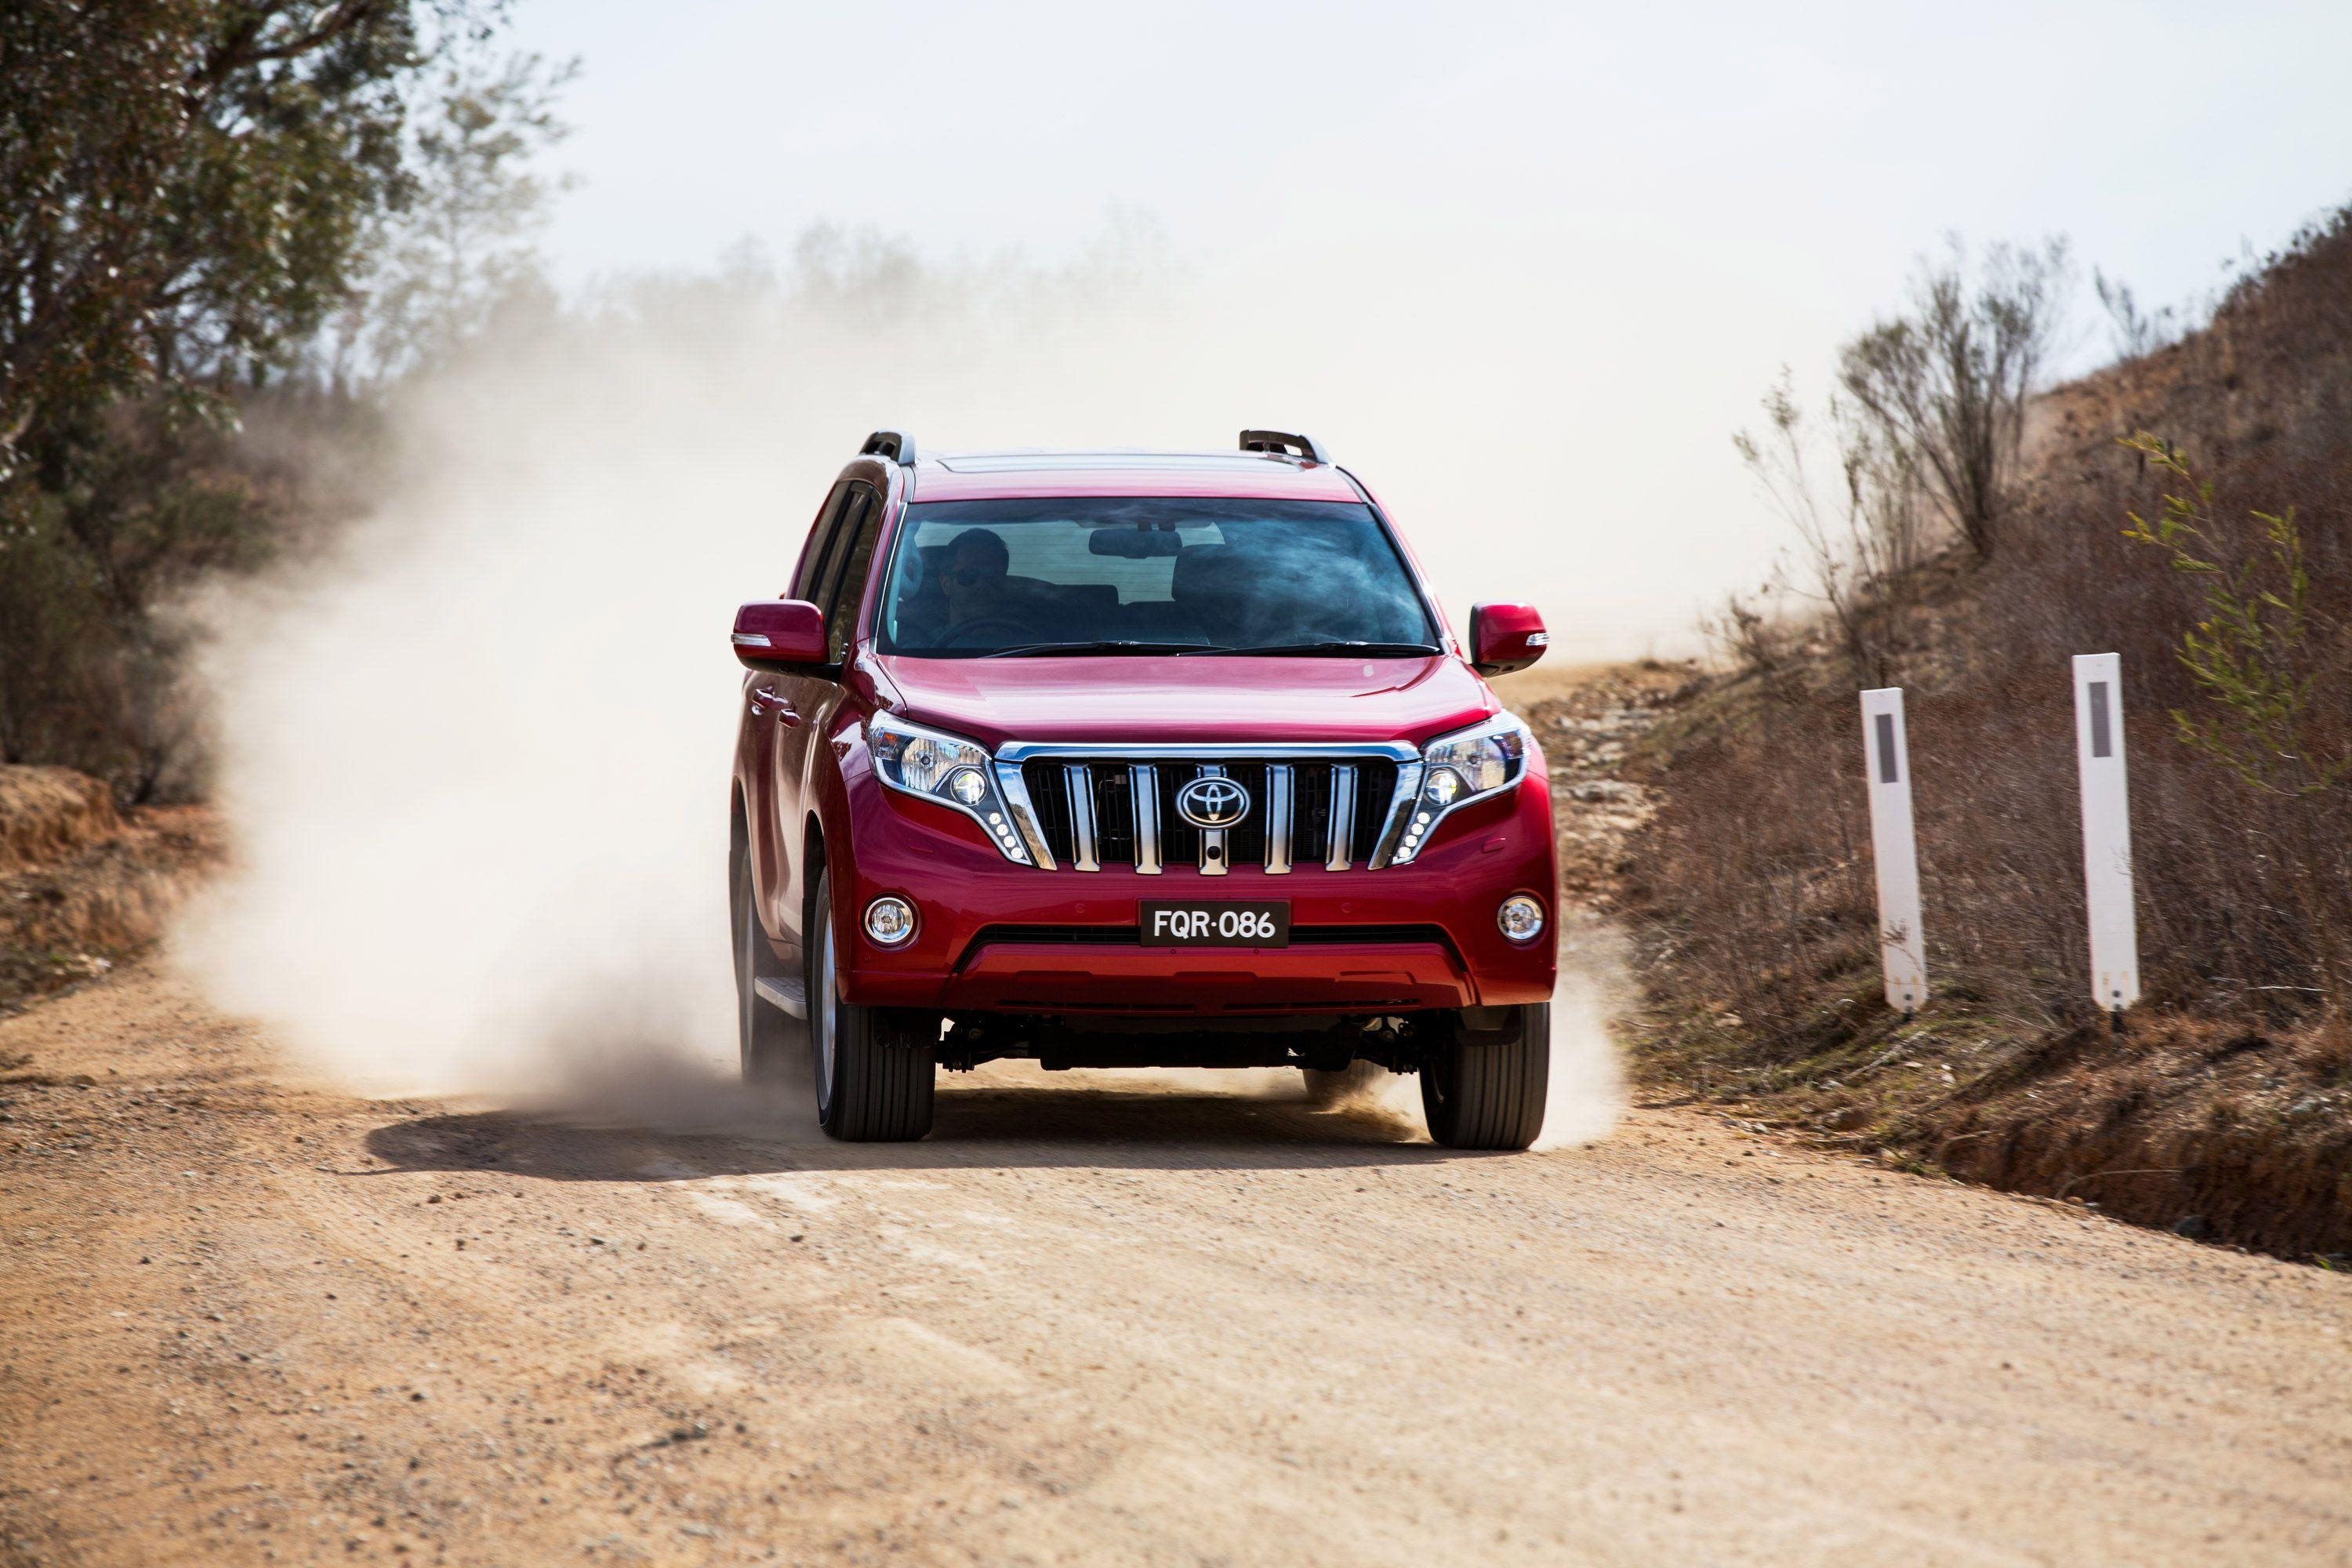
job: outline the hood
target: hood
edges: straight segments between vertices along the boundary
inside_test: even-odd
[[[1500,707],[1473,670],[1447,655],[1409,658],[1097,656],[1062,658],[931,659],[884,656],[871,661],[891,706],[908,718],[965,735],[992,749],[1007,742],[1180,743],[1402,741],[1417,744],[1494,713]]]

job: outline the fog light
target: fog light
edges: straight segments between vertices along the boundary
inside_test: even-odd
[[[948,791],[956,800],[968,806],[976,806],[984,799],[988,792],[987,783],[978,771],[971,768],[962,768],[950,774],[947,784]]]
[[[1500,930],[1512,942],[1523,943],[1533,941],[1543,931],[1545,921],[1544,908],[1537,899],[1527,895],[1514,895],[1498,907],[1497,921]]]
[[[873,942],[884,946],[898,946],[910,939],[916,928],[915,911],[908,900],[893,896],[885,896],[875,900],[868,906],[865,917],[865,930]]]

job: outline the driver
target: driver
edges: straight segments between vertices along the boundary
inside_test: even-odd
[[[1002,536],[987,528],[971,528],[957,535],[937,580],[947,606],[949,626],[1006,616],[1020,608],[1009,589],[1009,550]]]

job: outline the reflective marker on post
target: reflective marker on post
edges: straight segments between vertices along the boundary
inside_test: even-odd
[[[2104,1010],[2118,1014],[2139,1000],[2139,989],[2125,753],[2122,724],[2119,655],[2078,655],[2073,660],[2090,961],[2094,1000]]]
[[[1920,900],[1902,692],[1899,687],[1862,691],[1861,700],[1885,993],[1889,1005],[1907,1014],[1916,1012],[1927,997]]]

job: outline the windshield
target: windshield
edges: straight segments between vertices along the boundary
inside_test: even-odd
[[[1436,651],[1436,634],[1417,589],[1381,521],[1362,503],[1133,497],[1028,499],[914,504],[898,536],[882,605],[880,650],[927,657],[964,658],[1068,650],[1105,654],[1221,649],[1271,653]]]

